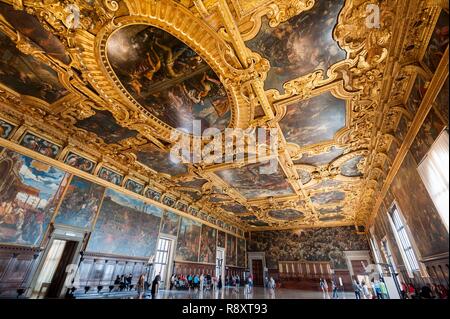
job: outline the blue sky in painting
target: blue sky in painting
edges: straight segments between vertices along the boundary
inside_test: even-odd
[[[20,177],[23,183],[39,190],[40,192],[40,197],[41,201],[38,208],[45,208],[48,202],[58,189],[59,186],[65,175],[64,172],[48,165],[25,156],[20,156],[20,158],[24,163],[19,171]],[[24,200],[27,198],[19,193],[17,199]]]
[[[144,201],[136,199],[121,193],[115,191],[108,188],[105,196],[109,196],[115,203],[131,208],[151,214],[158,217],[162,217],[162,209],[152,205],[147,204],[146,205]]]

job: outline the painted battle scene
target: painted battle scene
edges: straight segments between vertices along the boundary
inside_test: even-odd
[[[305,215],[302,212],[294,209],[283,209],[281,210],[272,210],[268,212],[268,215],[273,218],[286,221],[296,220],[301,218]]]
[[[363,156],[356,156],[348,160],[340,166],[340,171],[343,176],[350,177],[356,177],[361,176],[363,175],[358,166],[360,163],[364,158]]]
[[[314,204],[321,205],[330,204],[342,201],[345,197],[345,193],[340,191],[330,191],[332,192],[327,192],[316,194],[312,196],[311,195],[311,200]]]
[[[50,142],[44,139],[34,135],[30,133],[26,133],[22,140],[20,144],[28,148],[41,154],[51,158],[55,158],[58,154],[61,148],[57,145]]]
[[[436,71],[436,70],[449,43],[449,14],[445,10],[441,10],[440,15],[436,24],[431,38],[426,51],[422,60],[425,64],[432,72]]]
[[[68,176],[62,171],[39,161],[37,161],[6,149],[0,156],[0,242],[5,243],[31,246],[35,246],[39,245],[43,238],[58,203]]]
[[[201,237],[200,248],[200,255],[199,262],[210,263],[215,264],[216,260],[216,238],[217,230],[213,228],[206,225],[202,225]]]
[[[168,174],[172,176],[182,175],[187,173],[187,166],[182,163],[181,160],[172,157],[169,152],[163,151],[153,144],[150,143],[140,147],[136,154],[139,162],[143,164],[160,173]]]
[[[125,184],[125,188],[135,193],[140,194],[141,194],[144,188],[144,185],[133,180],[127,180]]]
[[[179,226],[180,216],[175,213],[168,211],[165,210],[162,217],[161,227],[160,232],[166,234],[177,236],[178,228]]]
[[[283,132],[287,142],[296,144],[301,147],[332,140],[337,132],[346,126],[346,101],[335,97],[331,93],[327,92],[304,101],[301,101],[288,106],[285,116],[280,122],[280,126]]]
[[[217,246],[220,247],[225,248],[226,246],[226,233],[222,231],[218,231],[217,238]]]
[[[338,157],[342,155],[344,151],[344,149],[333,146],[326,152],[321,153],[316,155],[313,154],[311,155],[307,153],[303,154],[301,158],[297,160],[293,160],[295,164],[304,164],[318,166],[328,164]]]
[[[214,127],[221,130],[227,127],[231,117],[231,112],[226,91],[217,76],[201,57],[185,44],[170,34],[153,26],[143,25],[131,25],[123,28],[113,34],[108,41],[107,48],[109,61],[115,73],[123,86],[130,94],[138,102],[153,115],[170,126],[192,134],[192,120],[200,120],[203,128]]]
[[[0,32],[0,83],[20,94],[34,97],[42,100],[50,104],[65,96],[68,92],[60,83],[57,73],[48,66],[32,57],[25,55],[18,50],[14,42],[9,39],[6,35]]]
[[[275,173],[269,174],[261,174],[260,168],[269,167],[265,164],[251,164],[241,168],[229,169],[215,172],[217,175],[230,185],[235,188],[244,196],[249,199],[252,198],[289,195],[293,194],[293,191],[284,174],[282,169],[279,165]]]
[[[226,234],[226,265],[236,265],[237,251],[236,252],[237,246],[237,242],[236,237],[233,236],[227,233]]]
[[[65,164],[67,164],[71,166],[81,170],[88,173],[92,173],[94,171],[96,164],[92,161],[85,158],[77,154],[70,152],[67,156],[65,160]]]
[[[442,132],[446,126],[438,115],[434,108],[432,108],[425,119],[412,144],[410,148],[410,151],[415,160],[418,165],[425,156],[434,142]]]
[[[5,139],[9,137],[14,129],[15,127],[15,126],[0,119],[0,137]]]
[[[86,250],[92,252],[135,257],[149,257],[154,255],[159,231],[162,213],[161,209],[107,188],[97,220]]]
[[[105,191],[104,187],[83,179],[74,175],[66,191],[55,219],[55,224],[62,224],[85,229],[90,229],[93,225],[94,220],[100,206],[103,195]]]
[[[246,243],[245,239],[239,238],[237,238],[237,264],[235,264],[239,267],[245,267],[246,261]]]
[[[421,252],[423,258],[448,251],[449,235],[436,208],[425,187],[417,170],[417,164],[412,155],[408,152],[391,186],[391,190],[408,225],[414,235],[418,250]]]
[[[334,228],[322,228],[288,231],[274,231],[252,232],[250,240],[247,241],[247,252],[257,252],[264,251],[268,269],[274,269],[278,268],[278,261],[329,261],[333,269],[347,269],[344,251],[370,250],[365,236],[357,235],[353,227],[336,227]]]
[[[330,66],[346,58],[346,52],[342,50],[332,36],[334,28],[337,22],[338,15],[344,4],[344,0],[337,0],[331,1],[321,0],[315,2],[314,7],[290,19],[274,28],[270,27],[265,17],[261,29],[256,37],[245,44],[251,49],[257,52],[270,61],[271,68],[267,77],[265,89],[276,89],[282,92],[282,84],[288,81],[320,69],[326,73]]]
[[[180,228],[179,230],[177,243],[176,256],[176,260],[181,261],[187,261],[198,262],[199,254],[200,237],[201,233],[202,224],[198,222],[185,218],[181,218]]]
[[[129,138],[137,136],[137,132],[129,129],[118,124],[114,117],[110,112],[106,111],[101,111],[97,110],[94,116],[78,121],[75,125],[80,128],[95,134],[99,137],[103,139],[107,144],[116,143]]]
[[[51,57],[60,61],[65,64],[70,64],[70,58],[61,42],[51,33],[42,26],[36,17],[20,10],[16,10],[11,6],[0,2],[0,14],[17,30],[32,41],[41,48]]]
[[[226,211],[229,211],[235,214],[240,214],[245,213],[249,210],[246,207],[238,203],[229,203],[219,206]]]
[[[112,183],[116,185],[121,185],[123,178],[123,176],[105,167],[101,167],[101,168],[99,171],[98,175],[100,178]]]

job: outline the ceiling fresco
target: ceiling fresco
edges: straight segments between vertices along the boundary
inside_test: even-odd
[[[313,8],[294,17],[274,28],[269,27],[268,19],[264,19],[262,27],[258,35],[247,43],[248,47],[270,60],[271,67],[265,83],[265,89],[276,89],[282,92],[282,87],[285,82],[312,72],[319,69],[326,71],[333,64],[346,58],[346,52],[342,50],[333,38],[333,30],[337,22],[338,15],[344,4],[344,0],[318,0]]]
[[[222,130],[229,125],[231,114],[227,94],[224,87],[217,76],[203,59],[185,44],[170,34],[160,29],[146,25],[131,25],[118,30],[109,38],[107,46],[107,56],[116,75],[129,94],[141,105],[153,115],[170,126],[191,133],[193,133],[192,120],[200,120],[203,129],[214,127]]]
[[[338,131],[346,126],[346,101],[335,97],[328,92],[304,101],[299,102],[288,106],[285,116],[280,122],[280,126],[283,132],[287,142],[296,144],[302,147],[327,141],[332,140]]]
[[[82,17],[75,26],[71,20],[64,1],[34,1],[0,0],[0,136],[14,143],[92,176],[138,194],[180,209],[189,214],[241,231],[312,227],[369,226],[394,158],[406,140],[424,96],[433,90],[433,73],[440,71],[440,62],[448,45],[448,8],[441,8],[438,1],[426,0],[412,3],[390,0],[380,2],[380,27],[370,28],[366,24],[367,6],[374,1],[316,0],[253,0],[213,1],[133,0],[97,1],[71,0],[81,9]],[[276,129],[277,154],[263,154],[253,163],[249,148],[234,148],[233,162],[210,163],[203,159],[194,163],[170,155],[178,133],[192,145],[204,146],[211,140],[197,135],[209,128],[224,138],[226,128]],[[263,171],[270,156],[276,160],[275,170],[268,174]],[[52,153],[35,141],[44,141],[56,147]],[[199,121],[202,129],[194,131],[193,120]],[[223,160],[227,144],[218,149]],[[199,156],[202,149],[188,151]],[[399,25],[403,31],[401,36],[395,31]]]

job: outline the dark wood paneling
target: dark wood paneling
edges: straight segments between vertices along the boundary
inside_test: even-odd
[[[198,263],[192,263],[178,262],[178,261],[174,263],[174,273],[178,275],[180,274],[186,276],[190,274],[209,274],[214,275],[215,273],[215,265]]]

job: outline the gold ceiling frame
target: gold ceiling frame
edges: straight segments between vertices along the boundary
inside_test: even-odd
[[[77,30],[75,36],[75,41],[79,43],[82,51],[79,55],[81,62],[86,68],[87,77],[92,86],[98,90],[107,103],[105,107],[109,109],[121,125],[139,131],[143,136],[152,135],[167,141],[171,141],[171,134],[174,129],[154,116],[131,97],[117,78],[109,63],[106,52],[107,41],[112,34],[118,30],[132,24],[143,24],[156,27],[165,31],[174,36],[190,47],[205,60],[210,67],[214,70],[221,80],[228,94],[232,117],[229,127],[246,127],[250,121],[249,112],[244,111],[249,109],[249,104],[241,94],[239,82],[235,79],[232,67],[228,61],[224,60],[222,52],[230,50],[228,44],[222,39],[201,20],[195,16],[186,8],[172,1],[166,0],[144,2],[137,0],[124,1],[129,11],[129,15],[113,18],[105,25],[95,37],[85,31]],[[191,135],[180,132],[181,135]]]

